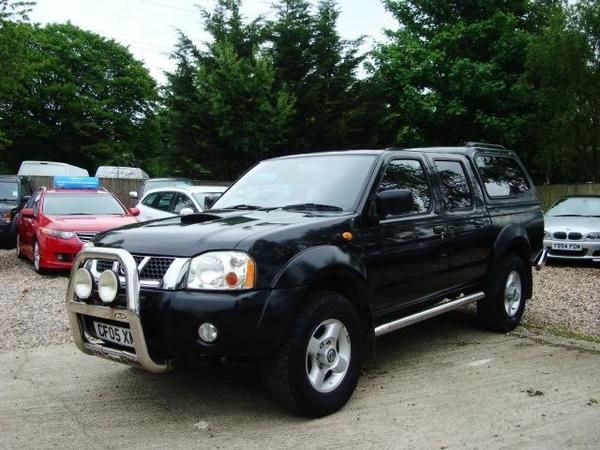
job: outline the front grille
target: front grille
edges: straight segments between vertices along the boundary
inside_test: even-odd
[[[142,270],[140,274],[140,278],[144,279],[155,280],[161,280],[164,276],[174,260],[174,258],[155,257],[157,258],[151,258]]]
[[[582,239],[582,234],[578,232],[570,232],[568,235],[568,239],[571,240],[578,240]]]
[[[162,280],[175,258],[165,257],[146,257],[138,255],[132,255],[138,267],[142,261],[147,258],[149,259],[142,269],[139,275],[141,280]],[[100,273],[106,270],[113,270],[113,261],[107,260],[96,260],[96,271]],[[116,271],[122,276],[124,276],[124,270],[119,264]]]
[[[588,250],[584,249],[579,251],[565,250],[550,250],[550,255],[558,256],[562,256],[581,257],[586,256]]]
[[[555,232],[554,234],[554,238],[557,239],[566,239],[567,237],[567,233],[565,232]]]
[[[84,243],[86,243],[90,241],[95,237],[98,232],[75,232],[75,233],[80,240]]]
[[[105,271],[106,270],[112,270],[113,266],[113,261],[105,260],[98,260],[96,266],[96,270],[100,273]]]

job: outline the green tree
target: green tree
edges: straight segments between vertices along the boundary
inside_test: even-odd
[[[537,12],[538,2],[526,0],[449,1],[445,0],[384,0],[385,6],[399,22],[399,29],[388,32],[389,43],[381,45],[374,53],[374,78],[384,93],[383,100],[389,111],[381,120],[387,142],[404,145],[423,144],[454,144],[468,140],[496,142],[520,148],[528,135],[527,124],[532,102],[528,86],[522,82],[528,45],[539,24],[540,16]]]
[[[276,73],[277,84],[288,88],[296,99],[296,105],[291,136],[287,151],[332,149],[349,145],[349,136],[353,130],[351,123],[357,108],[358,89],[363,86],[357,81],[356,72],[364,57],[358,54],[358,48],[362,40],[349,41],[341,39],[336,29],[339,13],[336,2],[332,0],[323,0],[318,3],[316,11],[312,11],[310,3],[304,0],[282,0],[274,4],[275,19],[269,24],[269,37]]]
[[[153,108],[156,95],[154,81],[141,63],[135,60],[127,49],[113,41],[80,29],[70,24],[54,24],[43,27],[21,24],[13,28],[18,40],[23,46],[18,94],[4,97],[2,104],[2,129],[10,143],[5,150],[10,167],[15,168],[24,157],[31,159],[56,159],[93,169],[99,164],[114,163],[140,164],[155,150],[158,140],[158,129],[153,117]]]
[[[172,164],[181,168],[181,172],[191,176],[199,176],[199,170],[207,170],[213,178],[235,178],[252,164],[270,155],[285,142],[289,129],[289,123],[293,108],[293,98],[284,87],[277,86],[272,59],[260,46],[263,29],[259,19],[246,23],[240,15],[240,0],[220,0],[212,12],[204,11],[205,27],[212,39],[203,46],[204,50],[199,50],[183,35],[174,55],[177,65],[176,71],[168,75],[168,83],[165,90],[165,102],[167,109],[167,128],[172,130],[169,145]]]
[[[28,20],[28,15],[34,3],[32,2],[5,0],[0,0],[0,153],[10,143],[3,129],[3,121],[5,106],[9,98],[16,96],[19,92],[19,80],[22,76],[24,67],[23,60],[24,47],[18,32],[19,23]],[[6,165],[7,161],[0,159],[0,172],[10,171]]]

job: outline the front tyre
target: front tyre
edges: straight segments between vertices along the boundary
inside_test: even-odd
[[[478,315],[483,325],[487,328],[494,331],[505,332],[511,331],[519,324],[525,309],[528,278],[524,261],[516,255],[510,253],[501,263],[493,275],[494,279],[489,284],[486,290],[486,297],[478,302]]]
[[[33,244],[33,251],[32,253],[34,270],[39,274],[43,274],[45,273],[45,269],[41,266],[41,250],[39,244],[37,240],[35,240]]]
[[[292,322],[286,338],[276,358],[265,365],[265,383],[272,395],[285,407],[295,413],[305,416],[318,417],[333,413],[342,407],[352,395],[358,380],[363,357],[364,334],[356,308],[341,294],[328,291],[318,291],[310,295],[306,303]]]

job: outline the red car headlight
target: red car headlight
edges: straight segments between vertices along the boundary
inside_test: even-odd
[[[75,233],[68,231],[61,231],[45,228],[40,228],[40,232],[48,236],[54,237],[57,238],[67,240],[75,236]]]

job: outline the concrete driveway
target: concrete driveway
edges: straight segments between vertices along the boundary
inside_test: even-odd
[[[0,448],[113,448],[117,447],[148,448],[427,448],[598,448],[600,441],[600,346],[548,336],[535,336],[523,330],[507,335],[490,334],[477,329],[471,312],[457,312],[379,339],[377,365],[366,370],[351,401],[337,414],[313,421],[288,415],[263,394],[256,369],[235,365],[210,369],[177,371],[166,375],[152,375],[111,362],[80,354],[73,345],[60,345],[0,354]]]

